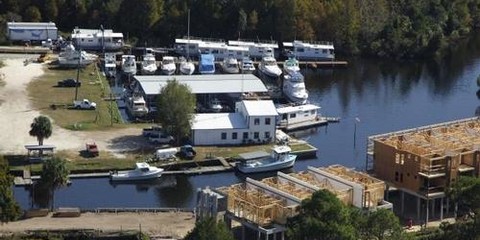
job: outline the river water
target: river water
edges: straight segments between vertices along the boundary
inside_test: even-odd
[[[293,171],[305,170],[308,166],[327,166],[333,164],[339,164],[364,170],[365,166],[367,136],[475,116],[477,109],[480,105],[476,80],[480,73],[480,34],[453,49],[451,56],[439,60],[419,61],[403,63],[374,59],[348,59],[349,63],[348,68],[334,69],[302,70],[306,78],[306,86],[310,95],[310,101],[322,106],[322,113],[327,116],[340,117],[340,122],[317,128],[293,133],[295,136],[306,140],[319,149],[315,159],[297,161]],[[165,176],[157,181],[138,184],[128,184],[112,185],[107,178],[73,179],[71,186],[57,190],[55,197],[55,207],[97,208],[102,207],[180,207],[191,208],[195,205],[197,189],[208,186],[213,187],[225,186],[242,181],[246,177],[230,172],[209,175],[185,176]],[[15,196],[23,208],[31,207],[31,196],[29,191],[22,187],[15,187]],[[274,173],[253,176],[259,178],[275,175]],[[44,201],[36,200],[36,206],[45,205]]]

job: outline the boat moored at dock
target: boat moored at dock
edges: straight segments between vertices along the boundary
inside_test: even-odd
[[[139,162],[137,163],[136,164],[136,169],[132,170],[113,172],[110,175],[111,180],[114,181],[119,181],[140,180],[155,179],[160,177],[163,173],[164,169],[151,166],[148,163],[144,162]]]
[[[291,153],[291,147],[284,145],[278,145],[273,147],[270,155],[267,153],[262,151],[240,154],[241,161],[236,164],[236,168],[243,173],[253,173],[273,171],[277,171],[283,169],[288,168],[293,166],[297,157],[297,156]]]
[[[325,117],[320,114],[319,111],[321,107],[313,104],[306,104],[302,105],[297,105],[283,106],[277,107],[277,111],[279,115],[277,119],[277,127],[284,130],[289,131],[297,130],[327,124],[330,122],[337,122],[340,120],[337,118],[329,117]]]

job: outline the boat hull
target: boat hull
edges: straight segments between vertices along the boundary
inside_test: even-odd
[[[112,181],[133,181],[144,180],[155,179],[161,177],[163,170],[161,169],[157,169],[157,170],[147,173],[137,174],[136,170],[125,171],[121,171],[114,173],[112,173],[110,177]]]

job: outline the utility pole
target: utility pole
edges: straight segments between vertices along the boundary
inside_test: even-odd
[[[79,55],[78,59],[77,72],[76,82],[75,89],[75,101],[79,99],[77,99],[78,97],[78,93],[79,77],[80,69],[82,54],[81,55],[81,50],[82,49],[78,50],[78,55]]]

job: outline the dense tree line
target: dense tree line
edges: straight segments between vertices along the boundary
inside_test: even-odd
[[[480,25],[480,0],[322,0],[145,0],[129,1],[125,0],[0,0],[0,20],[1,28],[5,28],[5,21],[54,21],[62,31],[69,33],[76,26],[84,28],[98,28],[102,25],[123,32],[132,43],[154,45],[161,44],[166,46],[172,44],[174,38],[187,34],[187,12],[191,9],[191,32],[193,36],[232,39],[240,38],[259,39],[274,39],[280,42],[292,39],[333,41],[337,50],[349,54],[360,54],[403,58],[424,57],[438,54],[457,39],[468,34]],[[6,32],[0,29],[1,35]]]

